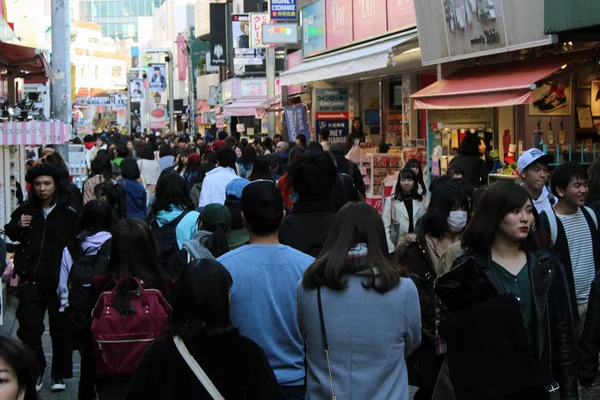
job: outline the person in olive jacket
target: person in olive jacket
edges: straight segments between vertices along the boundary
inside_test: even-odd
[[[64,379],[72,378],[72,356],[63,318],[58,311],[59,301],[57,294],[62,251],[75,237],[78,231],[79,213],[68,191],[61,182],[60,171],[57,167],[47,164],[41,164],[29,170],[25,179],[33,186],[27,201],[13,212],[11,220],[5,227],[6,234],[13,242],[18,242],[14,258],[15,272],[20,278],[18,292],[19,304],[15,315],[20,325],[17,332],[18,338],[36,354],[39,369],[36,384],[38,391],[42,387],[46,363],[42,342],[46,309],[48,309],[52,348],[52,391],[60,391],[65,389]]]

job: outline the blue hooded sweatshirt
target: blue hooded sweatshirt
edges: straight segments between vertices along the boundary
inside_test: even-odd
[[[179,249],[183,249],[183,243],[191,239],[198,229],[198,219],[200,215],[197,211],[191,211],[177,224],[176,231],[177,241]],[[181,207],[172,205],[170,211],[160,210],[156,216],[156,220],[159,227],[169,223],[177,218],[185,210]]]

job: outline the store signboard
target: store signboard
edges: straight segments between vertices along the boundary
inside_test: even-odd
[[[296,21],[298,16],[297,15],[297,9],[296,0],[269,0],[270,15],[271,19],[275,20],[288,21]]]
[[[341,142],[345,142],[347,137],[349,133],[349,120],[317,120],[317,132],[319,132],[323,129],[327,129],[330,131],[329,142],[332,143]]]
[[[262,30],[263,42],[267,44],[283,45],[288,44],[298,44],[298,25],[294,23],[286,23],[284,24],[262,24]]]
[[[250,27],[250,48],[261,48],[272,47],[272,45],[264,45],[262,38],[262,28],[263,24],[268,24],[270,20],[269,19],[269,13],[249,13]]]
[[[318,0],[302,9],[302,27],[303,31],[302,38],[303,43],[302,50],[302,56],[307,57],[326,50],[326,23],[325,0]]]
[[[267,98],[267,84],[266,79],[262,78],[263,79],[247,79],[239,80],[239,94],[236,98]],[[281,93],[280,79],[276,78],[275,81],[275,95],[280,95]],[[233,85],[236,85],[235,80]]]
[[[414,0],[387,0],[387,27],[388,31],[402,30],[416,26],[416,17],[415,13]]]
[[[308,137],[310,134],[310,130],[308,122],[308,117],[307,113],[306,106],[302,104],[298,104],[293,106],[284,108],[284,113],[290,142],[291,141],[295,141],[298,134],[304,134]]]
[[[353,26],[354,40],[357,41],[373,37],[385,33],[387,28],[386,0],[353,0]]]
[[[315,116],[317,124],[317,132],[325,128],[329,129],[330,135],[329,139],[331,143],[338,142],[343,142],[348,135],[349,131],[349,97],[347,88],[331,88],[327,89],[315,89],[316,110]]]
[[[227,47],[227,42],[226,15],[227,3],[210,3],[210,33],[211,31],[210,40],[210,66],[222,66],[226,65],[227,55],[226,51]]]
[[[552,36],[544,34],[544,0],[513,1],[491,0],[465,0],[457,1],[419,0],[414,3],[419,33],[419,39],[423,64],[428,65],[495,54],[525,48],[542,46],[553,43]]]
[[[346,45],[353,41],[353,19],[352,0],[326,0],[326,44],[328,50]]]
[[[433,110],[427,110],[427,118],[429,122],[436,123],[485,123],[492,122],[494,118],[494,108],[475,108],[473,109],[455,109]]]
[[[316,101],[316,105],[317,119],[319,114],[320,113],[332,114],[343,112],[348,113],[348,88],[328,88],[326,89],[315,89]]]
[[[61,144],[69,141],[70,125],[62,122],[52,122],[32,121],[30,122],[7,122],[0,124],[0,145],[34,145],[57,144]]]
[[[302,61],[302,51],[298,49],[298,51],[288,54],[288,70],[296,67],[300,65]],[[288,85],[288,95],[294,95],[302,92],[303,88],[303,84],[297,84],[293,85]]]

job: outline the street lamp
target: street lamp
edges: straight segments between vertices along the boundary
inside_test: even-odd
[[[167,70],[167,81],[169,92],[169,124],[171,132],[174,132],[174,93],[173,62],[173,58],[172,53],[169,49],[165,48],[157,48],[153,49],[148,49],[145,54],[152,54],[157,53],[162,54],[166,54],[165,62],[169,64]]]

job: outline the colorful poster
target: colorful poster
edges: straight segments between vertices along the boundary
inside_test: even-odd
[[[249,13],[250,31],[250,48],[265,48],[271,46],[263,44],[262,37],[262,25],[269,23],[269,13]]]
[[[129,82],[130,95],[130,98],[131,102],[140,102],[144,100],[144,80],[142,79],[135,79]]]
[[[308,123],[308,119],[306,107],[302,104],[298,104],[293,106],[284,108],[284,112],[285,116],[286,124],[290,141],[295,141],[298,134],[305,134],[307,137],[310,136],[310,129]]]
[[[325,0],[320,0],[302,8],[302,22],[303,36],[302,56],[307,57],[322,52],[327,49],[326,42],[326,25]]]
[[[414,6],[414,0],[387,0],[387,27],[388,31],[400,30],[416,26],[416,18]]]
[[[149,64],[150,72],[151,76],[150,81],[150,90],[158,92],[165,92],[167,87],[166,74],[166,64],[162,63],[155,63],[153,64]]]
[[[353,35],[352,0],[326,0],[326,44],[328,50],[346,45],[353,41]]]
[[[387,29],[386,0],[353,0],[353,23],[354,41],[357,41],[369,38],[385,33]]]

